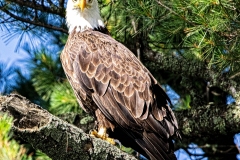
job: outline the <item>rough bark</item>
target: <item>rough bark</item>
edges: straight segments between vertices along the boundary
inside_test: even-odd
[[[183,148],[188,154],[188,150],[192,148],[187,145],[193,143],[191,142],[197,143],[199,148],[201,148],[206,152],[203,154],[193,154],[189,153],[189,155],[197,156],[197,155],[201,156],[205,156],[211,159],[223,160],[226,159],[236,159],[236,155],[239,154],[238,147],[234,144],[233,139],[235,134],[239,133],[240,129],[240,109],[239,105],[233,104],[227,106],[225,105],[218,106],[208,104],[210,105],[200,106],[196,107],[196,108],[178,112],[175,112],[179,123],[183,138],[181,143],[176,143],[176,148]]]
[[[240,130],[240,108],[238,105],[234,104],[226,106],[222,106],[210,105],[211,104],[204,106],[199,106],[196,108],[183,111],[175,112],[175,114],[177,118],[182,132],[185,138],[189,138],[193,139],[205,137],[213,137],[229,135],[229,134],[233,135],[239,132]]]
[[[80,129],[66,122],[51,114],[47,111],[43,109],[39,106],[32,103],[25,98],[18,95],[11,95],[7,96],[0,96],[0,112],[5,112],[14,119],[12,126],[12,128],[15,134],[32,145],[35,149],[39,149],[45,153],[50,157],[57,160],[68,159],[77,160],[81,159],[88,160],[92,159],[97,160],[95,159],[111,160],[115,159],[120,160],[134,160],[134,157],[123,152],[116,147],[102,140],[97,138],[91,137]]]

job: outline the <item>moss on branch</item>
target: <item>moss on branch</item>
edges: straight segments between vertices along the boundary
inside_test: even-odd
[[[196,108],[177,112],[174,113],[176,114],[182,133],[183,131],[184,137],[191,137],[192,139],[196,138],[216,136],[221,136],[229,134],[235,134],[239,132],[240,128],[240,108],[238,105],[232,104],[233,105],[224,106],[220,106],[210,105],[200,106]]]

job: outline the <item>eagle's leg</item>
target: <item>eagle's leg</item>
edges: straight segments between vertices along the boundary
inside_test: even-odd
[[[107,129],[110,128],[111,128],[113,131],[114,127],[106,118],[98,108],[95,112],[96,117],[98,122],[98,132],[95,130],[91,131],[90,135],[95,137],[100,138],[107,141],[112,144],[115,145],[115,140],[111,138],[109,138],[107,133]]]
[[[100,138],[107,141],[112,144],[115,145],[115,140],[111,138],[109,138],[107,133],[106,132],[107,129],[105,127],[101,127],[98,129],[98,133],[96,130],[91,131],[90,135],[93,136],[98,137],[96,138]]]

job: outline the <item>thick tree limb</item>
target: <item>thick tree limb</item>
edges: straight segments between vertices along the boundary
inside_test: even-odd
[[[201,156],[206,156],[210,159],[218,159],[222,160],[230,158],[230,159],[234,159],[239,152],[237,145],[234,144],[233,139],[235,134],[239,133],[240,129],[240,106],[233,104],[226,106],[219,106],[209,105],[201,106],[187,110],[183,111],[175,112],[175,114],[178,120],[183,139],[181,143],[176,143],[175,145],[176,149],[179,148],[185,149],[186,151],[190,149],[188,144],[194,143],[198,144],[198,147],[202,148],[204,152]]]
[[[25,98],[18,95],[12,95],[8,96],[0,96],[0,112],[5,112],[9,114],[14,119],[12,127],[15,134],[32,145],[34,148],[42,150],[46,154],[53,159],[59,160],[64,159],[72,159],[70,160],[78,159],[96,159],[111,160],[116,159],[121,160],[134,160],[135,158],[123,152],[116,147],[100,139],[90,137],[89,135],[85,133],[80,129],[56,117],[40,107],[30,102]]]
[[[213,105],[199,106],[196,108],[183,111],[175,112],[175,114],[178,120],[181,130],[183,133],[184,137],[193,139],[205,137],[215,137],[220,136],[233,135],[240,132],[240,107],[239,105],[231,104],[233,105],[223,106],[217,106]]]
[[[84,158],[93,159],[97,157],[103,159],[134,159],[134,158],[125,153],[123,153],[115,147],[99,139],[92,138],[80,129],[59,119],[40,107],[30,102],[26,99],[17,95],[12,95],[8,96],[0,96],[0,112],[6,112],[14,118],[13,131],[24,140],[30,143],[33,147],[41,150],[52,158],[55,159],[65,159],[66,157],[72,159],[82,159]],[[183,139],[191,139],[215,136],[217,135],[221,137],[238,133],[240,129],[240,107],[236,105],[221,106],[207,105],[192,109],[181,111],[176,111],[175,114],[178,120],[180,128],[183,134]]]
[[[40,107],[30,102],[26,99],[17,95],[11,95],[9,96],[0,96],[0,112],[6,112],[14,118],[13,131],[20,137],[31,144],[35,148],[41,150],[53,159],[81,159],[85,158],[90,159],[136,159],[122,152],[115,147],[99,139],[92,138],[80,129],[59,119]],[[217,135],[223,137],[228,135],[232,135],[239,132],[240,128],[240,107],[236,105],[222,106],[205,105],[207,106],[198,107],[193,109],[182,111],[176,111],[175,113],[178,119],[180,127],[183,133],[183,139],[191,139],[200,138],[213,136],[215,139]]]

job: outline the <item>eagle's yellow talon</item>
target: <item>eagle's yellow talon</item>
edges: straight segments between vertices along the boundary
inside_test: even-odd
[[[90,136],[94,136],[94,137],[103,139],[103,140],[107,141],[113,145],[115,145],[115,140],[111,138],[108,138],[108,136],[106,132],[106,128],[102,127],[101,126],[98,132],[96,130],[92,130],[90,133]]]
[[[115,145],[116,144],[114,139],[110,138],[106,138],[106,142],[107,141],[113,145]]]
[[[92,130],[90,133],[90,136],[98,137],[98,132],[96,130]]]

